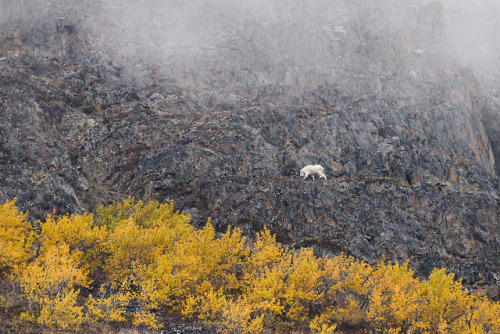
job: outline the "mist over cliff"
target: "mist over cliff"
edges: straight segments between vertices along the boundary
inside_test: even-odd
[[[159,69],[166,78],[197,86],[230,86],[273,85],[303,87],[314,87],[326,82],[332,83],[340,76],[347,76],[346,69],[354,73],[361,68],[365,69],[366,77],[377,75],[378,67],[388,66],[387,62],[396,54],[406,55],[393,75],[413,76],[419,79],[426,78],[417,68],[412,70],[411,66],[439,68],[445,64],[435,64],[439,54],[445,54],[448,58],[454,55],[451,50],[434,50],[441,34],[436,32],[434,40],[428,38],[430,30],[440,28],[442,21],[440,5],[422,7],[422,1],[387,2],[339,1],[334,4],[328,1],[204,1],[179,2],[175,1],[77,1],[70,7],[59,1],[25,1],[17,2],[3,1],[4,18],[30,32],[34,44],[50,48],[50,40],[67,27],[84,27],[79,36],[72,36],[72,45],[60,51],[85,51],[87,55],[99,56],[136,75],[147,66]],[[41,32],[56,29],[54,19],[61,25],[52,37]],[[434,54],[431,61],[425,54]],[[411,40],[404,36],[412,32]],[[412,63],[418,55],[418,65]],[[425,25],[425,30],[416,28]],[[374,62],[366,62],[367,57]]]
[[[456,51],[463,66],[472,68],[475,74],[480,81],[484,89],[491,91],[493,94],[498,95],[499,73],[500,38],[498,34],[500,26],[498,19],[500,12],[500,2],[491,0],[471,1],[464,0],[456,1],[448,1],[444,0],[443,7],[444,21],[446,25],[446,31],[449,36],[453,46]]]
[[[402,2],[386,1],[379,3],[371,1],[344,2],[285,0],[269,2],[265,1],[168,1],[141,1],[89,0],[75,1],[68,5],[56,0],[40,2],[24,0],[15,2],[3,0],[0,20],[7,24],[29,31],[34,42],[43,47],[51,37],[40,34],[42,30],[55,30],[54,19],[62,25],[85,27],[79,39],[72,47],[104,58],[132,74],[138,74],[146,67],[159,69],[166,78],[194,85],[228,85],[221,77],[223,72],[234,76],[231,83],[239,87],[243,85],[266,84],[297,86],[314,86],[326,82],[333,83],[344,67],[365,66],[366,62],[352,56],[390,59],[393,52],[420,56],[432,53],[432,57],[421,57],[419,66],[441,68],[443,63],[436,64],[436,54],[445,54],[448,61],[455,56],[462,66],[472,68],[485,88],[494,89],[500,44],[497,33],[500,5],[490,0],[473,1],[469,0],[436,2],[419,0]],[[429,29],[444,29],[451,43],[444,50],[437,33],[431,40],[429,31],[416,29],[416,25]],[[413,75],[422,80],[426,77],[410,67],[416,64],[404,63],[394,67],[398,75]],[[375,30],[378,41],[378,50],[362,50],[364,46]],[[352,28],[364,27],[353,36]],[[406,38],[402,43],[396,42],[398,38]],[[411,39],[404,35],[412,31]],[[368,67],[366,75],[371,75]]]
[[[48,212],[81,212],[130,195],[141,199],[174,200],[177,208],[191,214],[194,225],[203,225],[209,217],[220,232],[230,225],[242,228],[249,237],[267,225],[281,241],[293,247],[314,246],[318,253],[347,253],[374,263],[384,254],[390,260],[408,260],[418,273],[428,274],[433,267],[444,266],[461,276],[469,287],[492,296],[499,296],[500,236],[497,181],[500,155],[499,106],[493,92],[498,69],[493,14],[497,7],[491,2],[428,2],[416,0],[356,1],[257,0],[131,1],[102,0],[64,1],[0,1],[0,81],[1,93],[0,152],[0,200],[18,198],[18,205],[38,218]],[[329,180],[302,180],[297,173],[305,164],[322,164]],[[463,10],[473,10],[476,27],[460,26]]]

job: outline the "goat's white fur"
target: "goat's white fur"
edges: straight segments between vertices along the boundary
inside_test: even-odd
[[[324,173],[324,168],[320,165],[308,165],[301,169],[300,174],[301,178],[303,176],[305,180],[310,174],[312,177],[314,181],[314,176],[317,175],[321,178],[327,179],[326,175]]]

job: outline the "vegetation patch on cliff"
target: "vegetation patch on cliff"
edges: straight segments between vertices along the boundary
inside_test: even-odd
[[[2,312],[16,317],[21,325],[32,326],[36,323],[45,327],[69,330],[81,330],[100,324],[106,327],[110,324],[158,329],[165,325],[167,319],[200,319],[209,329],[220,333],[332,333],[354,328],[387,333],[500,333],[500,303],[476,296],[463,289],[461,282],[443,269],[437,269],[425,280],[415,277],[407,262],[402,264],[381,259],[376,267],[344,255],[333,257],[316,257],[311,248],[293,250],[282,247],[267,228],[258,234],[254,242],[247,242],[239,229],[230,229],[218,237],[209,220],[203,228],[196,230],[189,224],[190,216],[174,211],[174,203],[142,202],[131,199],[97,208],[95,214],[57,216],[52,214],[34,224],[28,222],[26,213],[19,212],[12,200],[0,206],[0,304]]]

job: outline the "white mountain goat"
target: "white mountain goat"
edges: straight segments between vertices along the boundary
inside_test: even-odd
[[[310,174],[312,177],[314,181],[314,176],[317,175],[321,178],[327,179],[326,175],[324,173],[324,168],[320,165],[308,165],[301,169],[300,174],[301,178],[303,176],[305,180]]]

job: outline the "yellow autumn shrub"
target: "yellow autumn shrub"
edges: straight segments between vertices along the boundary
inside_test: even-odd
[[[25,264],[25,262],[33,256],[33,252],[32,247],[35,236],[31,224],[27,221],[28,213],[19,212],[15,206],[15,199],[0,205],[0,278],[14,269]]]
[[[266,267],[261,271],[258,276],[252,279],[249,283],[249,285],[244,294],[248,302],[254,305],[258,314],[263,316],[263,321],[266,326],[272,326],[281,324],[285,309],[285,305],[283,305],[283,298],[285,290],[285,281],[288,267],[287,262],[290,258],[284,258],[283,261],[270,268]]]
[[[132,277],[141,279],[145,269],[154,262],[156,257],[163,251],[165,235],[165,230],[161,228],[157,230],[148,229],[144,229],[137,225],[129,218],[126,223],[120,225],[108,236],[109,248],[109,253],[105,265],[105,271],[109,274],[113,281],[120,282]]]
[[[292,257],[285,281],[285,286],[283,294],[284,316],[286,322],[293,328],[306,326],[312,317],[314,309],[317,309],[325,291],[321,289],[321,282],[324,275],[322,259],[316,257],[311,248],[303,248],[298,253],[294,252]]]
[[[242,272],[243,260],[249,253],[244,247],[245,240],[239,230],[231,231],[230,229],[220,238],[215,238],[215,229],[208,222],[204,228],[193,232],[190,238],[178,243],[172,251],[162,256],[160,264],[154,273],[154,277],[161,277],[159,292],[161,296],[160,301],[167,304],[169,299],[173,310],[181,311],[187,317],[197,316],[201,319],[208,319],[207,314],[216,314],[220,309],[217,303],[210,306],[204,305],[208,300],[215,301],[213,296],[221,294],[227,295],[241,293],[242,283],[239,276]],[[212,297],[207,300],[207,296]]]
[[[50,297],[46,295],[42,298],[41,305],[38,317],[36,319],[37,322],[48,326],[56,326],[63,329],[76,328],[81,325],[84,319],[83,314],[83,307],[76,304],[79,293],[79,290],[67,289],[68,290],[63,290],[55,296]]]
[[[162,302],[166,306],[172,307],[175,293],[180,294],[181,285],[188,279],[194,280],[187,276],[182,279],[182,274],[178,271],[179,276],[172,278],[173,263],[169,260],[179,261],[176,249],[193,238],[195,234],[193,229],[189,224],[190,217],[174,211],[173,203],[161,205],[154,201],[145,206],[140,202],[135,204],[127,200],[122,206],[118,205],[111,206],[112,210],[101,208],[100,215],[101,225],[110,226],[108,231],[107,244],[108,255],[105,261],[104,270],[109,276],[113,287],[117,288],[116,293],[131,296],[130,291],[126,291],[121,283],[128,280],[135,289],[130,300],[134,302],[136,306],[133,324],[153,328],[159,328],[153,312]],[[181,257],[189,254],[180,253]]]
[[[323,297],[321,311],[319,316],[315,321],[325,325],[327,329],[335,324],[342,324],[353,327],[368,323],[366,312],[366,306],[369,302],[368,298],[369,284],[373,268],[366,263],[341,254],[332,258],[325,258],[324,271],[325,271],[324,284],[325,293]]]
[[[401,266],[396,262],[393,264],[380,261],[377,267],[372,271],[369,283],[369,305],[367,311],[367,315],[369,322],[373,324],[378,331],[384,332],[388,332],[392,330],[404,332],[408,332],[411,328],[415,328],[416,322],[422,305],[421,288],[421,281],[413,276],[413,271],[408,268],[408,261]]]
[[[0,206],[0,252],[1,283],[19,287],[25,306],[20,321],[35,321],[43,325],[64,328],[77,328],[84,323],[105,322],[126,322],[138,327],[157,329],[162,326],[160,314],[201,320],[221,333],[301,332],[334,333],[346,326],[375,333],[500,333],[500,303],[472,295],[463,289],[461,282],[443,269],[435,269],[427,279],[416,278],[408,263],[389,262],[384,259],[374,266],[343,254],[333,257],[317,257],[310,248],[288,249],[279,244],[267,228],[257,234],[254,242],[248,242],[242,235],[241,230],[228,228],[225,233],[217,233],[209,221],[202,229],[195,229],[189,224],[190,216],[174,211],[173,202],[161,205],[157,202],[144,203],[130,198],[122,202],[98,207],[95,214],[56,216],[52,214],[39,224],[41,228],[35,235],[25,214],[17,212],[13,201]]]
[[[175,253],[180,258],[175,260],[176,264],[175,270],[184,271],[189,278],[183,286],[183,296],[190,296],[204,293],[209,289],[217,291],[222,288],[226,291],[240,291],[242,287],[237,275],[241,272],[243,264],[243,260],[249,252],[244,249],[245,238],[242,237],[240,230],[231,231],[229,228],[226,233],[219,238],[216,238],[215,231],[211,224],[208,222],[204,228],[193,232],[192,239],[184,243],[180,243],[176,249]],[[206,281],[208,285],[204,284]]]
[[[96,214],[95,221],[97,226],[104,226],[109,229],[114,229],[118,225],[125,221],[134,213],[141,203],[136,203],[134,197],[130,197],[120,202],[115,202],[110,205],[106,206],[102,204],[99,204],[96,209]]]
[[[112,230],[119,225],[125,222],[130,218],[136,225],[143,227],[151,227],[156,224],[168,221],[173,221],[187,223],[190,221],[189,215],[174,211],[174,206],[173,201],[161,205],[158,201],[151,201],[147,203],[141,201],[137,201],[132,197],[129,198],[120,202],[116,202],[108,206],[105,206],[101,204],[96,208],[96,217],[95,222],[97,226],[105,226]]]
[[[333,334],[337,328],[337,324],[331,322],[331,321],[325,314],[321,314],[323,315],[317,316],[310,322],[309,327],[311,331],[315,334]]]
[[[441,269],[434,269],[428,279],[422,283],[423,302],[421,304],[419,311],[419,318],[423,328],[429,332],[448,333],[463,333],[463,328],[462,323],[471,312],[474,299],[470,294],[464,292],[462,288],[461,280],[457,281],[454,280],[454,273],[447,274],[445,268]]]
[[[23,295],[28,304],[28,310],[21,315],[23,319],[35,320],[39,323],[47,325],[56,325],[62,328],[77,327],[83,320],[82,307],[77,304],[77,297],[79,293],[79,288],[88,286],[89,281],[84,272],[74,260],[71,255],[68,244],[61,243],[46,250],[44,254],[28,265],[24,271],[18,274],[17,280],[20,284],[23,291]]]
[[[185,302],[181,312],[187,317],[197,317],[204,320],[206,324],[214,325],[220,333],[258,333],[271,326],[283,312],[282,300],[284,296],[284,280],[290,267],[289,263],[291,256],[286,250],[278,247],[274,238],[267,229],[258,235],[251,253],[245,245],[240,230],[229,230],[220,238],[215,238],[215,233],[211,225],[207,225],[195,238],[194,253],[187,248],[182,253],[186,254],[191,253],[193,257],[186,269],[195,271],[190,276],[199,278],[195,283],[196,288],[190,290],[189,297]],[[201,268],[195,269],[194,263],[199,263]]]
[[[66,244],[69,248],[70,254],[73,260],[82,268],[87,272],[94,270],[100,266],[105,252],[105,241],[107,234],[105,227],[94,226],[92,214],[56,216],[52,214],[49,214],[41,225],[42,230],[40,239],[43,242],[39,253],[43,255],[50,251],[53,247],[62,244]]]
[[[283,300],[286,286],[285,280],[289,270],[292,258],[292,254],[275,241],[275,236],[271,234],[269,230],[265,227],[264,231],[257,234],[256,239],[253,245],[253,250],[245,260],[243,268],[242,281],[244,283],[243,290],[243,294],[247,303],[254,305],[256,313],[260,315],[265,326],[269,327],[280,322],[285,310],[285,306]]]
[[[117,286],[113,286],[109,283],[102,284],[95,294],[90,294],[85,303],[86,313],[85,311],[86,322],[93,323],[102,321],[107,322],[123,322],[127,321],[126,317],[126,308],[135,295],[131,291],[129,281],[128,280]]]
[[[257,312],[256,305],[252,303],[246,298],[242,297],[234,300],[228,300],[224,299],[224,303],[219,307],[220,311],[217,315],[215,323],[216,328],[219,333],[230,334],[257,334],[265,332],[264,325],[264,314]]]
[[[500,303],[492,303],[487,297],[473,297],[473,304],[469,313],[465,318],[461,320],[462,328],[463,333],[473,334],[494,333],[500,333]]]

